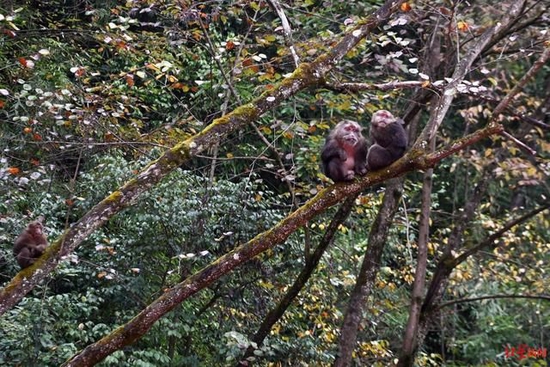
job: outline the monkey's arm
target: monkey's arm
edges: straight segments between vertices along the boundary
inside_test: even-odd
[[[355,169],[354,169],[357,174],[362,175],[366,174],[367,170],[367,158],[368,148],[366,140],[362,139],[358,144],[354,155],[355,165]]]
[[[391,142],[386,147],[392,156],[393,159],[396,160],[402,156],[403,156],[406,150],[408,141],[406,133],[402,125],[398,123],[395,123],[390,126],[389,136],[392,137]]]
[[[16,256],[24,249],[26,248],[28,244],[31,240],[30,236],[25,232],[23,232],[16,240],[13,247],[13,255]]]
[[[347,160],[347,154],[344,149],[342,149],[336,140],[332,139],[327,141],[324,146],[321,154],[321,158],[323,162],[329,161],[335,158],[342,160]]]
[[[40,257],[44,252],[47,247],[47,242],[40,242],[42,243],[37,243],[35,247],[34,245],[32,252],[32,256],[35,258]]]

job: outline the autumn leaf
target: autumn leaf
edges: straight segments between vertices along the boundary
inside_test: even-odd
[[[135,83],[133,76],[134,75],[128,74],[125,76],[125,80],[128,86],[132,87],[136,84]]]
[[[10,30],[5,29],[3,30],[2,31],[2,32],[11,38],[15,38],[16,37],[16,33]]]
[[[159,72],[160,70],[155,64],[149,63],[145,65],[146,68],[154,71]]]
[[[457,24],[457,27],[459,31],[465,32],[469,30],[469,24],[463,21],[459,21]]]
[[[115,44],[117,45],[115,45],[117,49],[122,50],[126,49],[128,48],[126,42],[125,42],[121,40],[120,40]]]
[[[20,173],[20,169],[16,167],[9,167],[8,170],[9,173],[13,175],[16,175]]]
[[[34,68],[35,65],[33,61],[32,60],[28,60],[23,57],[20,57],[18,60],[19,62],[23,67],[31,69]]]

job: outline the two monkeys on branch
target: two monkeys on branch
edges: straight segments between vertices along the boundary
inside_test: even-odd
[[[404,155],[407,145],[407,136],[404,129],[402,120],[393,116],[389,111],[380,110],[372,115],[370,130],[371,147],[367,149],[367,142],[361,132],[362,128],[357,122],[350,120],[345,120],[336,125],[327,138],[321,152],[322,167],[326,176],[337,182],[353,180],[356,175],[364,175],[369,170],[377,170],[389,165]]]

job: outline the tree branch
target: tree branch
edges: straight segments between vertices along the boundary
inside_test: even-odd
[[[286,46],[288,46],[294,62],[295,66],[299,66],[300,60],[295,49],[292,38],[292,31],[289,23],[285,13],[280,4],[277,0],[266,0],[276,12],[281,21]]]
[[[474,62],[479,56],[483,50],[494,38],[494,36],[511,25],[523,8],[525,0],[521,1],[514,1],[505,18],[488,29],[481,35],[475,44],[468,50],[464,56],[458,63],[452,75],[450,83],[444,88],[441,99],[434,107],[435,111],[434,118],[431,118],[415,144],[424,144],[429,141],[435,136],[448,111],[456,93],[456,88],[470,71]]]
[[[527,71],[520,80],[508,94],[502,100],[493,111],[493,119],[499,118],[498,115],[502,113],[507,107],[511,102],[514,97],[520,92],[529,81],[533,79],[535,75],[546,63],[550,58],[550,47],[547,47],[537,61],[533,64],[531,68]]]
[[[470,256],[478,251],[483,248],[492,245],[496,248],[495,241],[512,228],[522,223],[535,216],[541,212],[546,210],[550,208],[550,202],[547,203],[527,213],[520,217],[510,221],[505,224],[502,228],[491,235],[484,241],[473,247],[467,250],[455,258],[453,263],[455,267],[464,261]]]
[[[326,81],[323,84],[324,87],[331,90],[339,92],[357,92],[373,90],[382,91],[386,91],[398,89],[410,89],[415,88],[422,87],[426,88],[433,87],[429,81],[401,81],[396,80],[388,82],[376,84],[360,83],[345,82],[343,83],[337,82],[333,84]]]
[[[501,295],[482,296],[478,297],[459,299],[446,302],[439,305],[438,308],[439,309],[461,303],[472,302],[489,299],[506,299],[510,298],[515,299],[530,299],[543,300],[550,301],[550,295],[509,295],[503,294]]]

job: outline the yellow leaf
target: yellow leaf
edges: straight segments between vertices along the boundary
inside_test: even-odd
[[[457,27],[459,31],[465,32],[469,30],[469,26],[467,22],[461,21],[460,20],[457,24]]]
[[[151,70],[157,71],[157,72],[161,70],[153,64],[150,63],[146,65],[146,69],[147,68]]]

